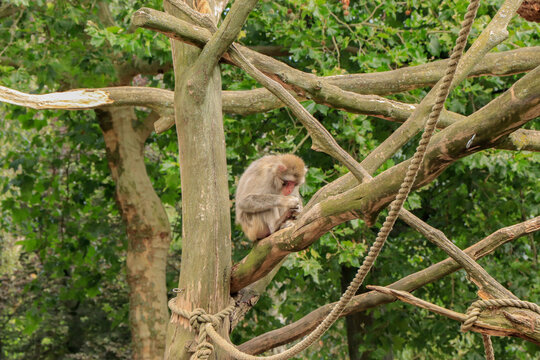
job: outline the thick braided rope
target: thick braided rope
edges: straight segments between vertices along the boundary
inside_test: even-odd
[[[530,310],[539,314],[540,314],[540,308],[537,304],[520,300],[512,299],[491,299],[489,300],[479,300],[470,305],[466,312],[467,318],[464,322],[461,327],[461,331],[465,332],[469,331],[474,324],[478,319],[481,312],[483,310],[490,307],[512,307]]]
[[[199,331],[196,348],[194,354],[189,358],[193,360],[204,360],[209,358],[214,349],[213,345],[207,341],[207,332],[208,328],[214,329],[222,323],[224,319],[230,316],[234,309],[234,301],[225,309],[214,315],[207,314],[203,309],[197,308],[191,312],[185,310],[177,306],[176,302],[177,296],[168,302],[168,306],[172,312],[181,316],[189,320],[189,324],[194,330]]]
[[[484,334],[482,334],[483,341],[485,352],[485,356],[486,360],[495,360],[493,346],[491,340],[491,336]]]
[[[429,141],[433,134],[445,101],[449,93],[452,81],[465,46],[479,5],[479,0],[472,0],[467,10],[459,35],[444,76],[436,94],[436,99],[425,127],[424,133],[406,173],[405,177],[396,198],[390,205],[390,211],[376,239],[363,263],[359,269],[354,279],[332,310],[316,329],[297,344],[282,353],[270,356],[259,357],[244,353],[239,350],[218,334],[211,326],[207,325],[207,333],[218,346],[226,351],[235,358],[241,360],[255,360],[259,359],[270,360],[281,360],[288,359],[298,354],[316,341],[339,317],[345,307],[350,301],[364,280],[381,250],[396,220],[400,210],[412,187],[425,154]]]

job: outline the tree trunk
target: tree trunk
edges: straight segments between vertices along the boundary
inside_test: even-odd
[[[182,190],[182,219],[183,233],[182,254],[179,287],[182,291],[177,300],[178,305],[188,311],[200,308],[211,314],[215,314],[229,305],[230,274],[231,267],[230,216],[230,204],[228,192],[226,156],[221,104],[221,80],[219,67],[215,67],[210,73],[198,72],[192,67],[201,51],[193,47],[173,40],[172,45],[173,60],[175,72],[175,118],[179,147],[179,156]],[[193,341],[195,334],[190,327],[188,320],[173,314],[167,332],[167,340],[166,359],[189,359],[195,346]],[[216,347],[211,358],[225,359],[225,355]],[[223,335],[228,336],[229,321],[217,330]],[[165,9],[175,16],[174,8],[168,8],[165,1]]]
[[[127,262],[127,279],[130,289],[130,324],[132,336],[133,359],[162,359],[165,347],[166,325],[168,317],[165,272],[167,254],[171,238],[169,221],[161,202],[154,190],[146,171],[143,152],[144,144],[149,132],[147,123],[142,123],[137,120],[133,107],[119,107],[104,111],[97,111],[100,125],[104,135],[109,165],[116,187],[116,199],[126,226],[128,241]]]
[[[371,316],[365,312],[357,312],[359,313],[350,314],[345,317],[346,325],[347,339],[349,356],[350,360],[364,360],[369,358],[371,351],[360,352],[360,347],[363,342],[366,328],[369,328],[373,320]],[[341,288],[343,293],[346,290],[352,280],[355,276],[357,269],[345,266],[341,266]]]

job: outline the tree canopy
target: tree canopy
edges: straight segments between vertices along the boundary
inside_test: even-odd
[[[250,354],[271,353],[310,332],[326,315],[348,285],[373,243],[416,147],[439,80],[443,75],[469,1],[240,1],[185,1],[203,17],[194,16],[177,1],[40,1],[9,0],[0,4],[0,119],[2,127],[0,217],[0,357],[8,359],[143,359],[187,357],[195,350],[187,321],[169,313],[166,300],[178,296],[189,311],[200,307],[213,314],[227,306],[231,294],[236,301],[231,323],[219,330]],[[493,309],[472,332],[460,332],[458,322],[364,286],[378,285],[414,293],[415,297],[463,314],[476,299],[498,298],[503,292],[532,303],[540,303],[537,244],[540,227],[540,26],[515,14],[521,1],[481,1],[457,76],[411,194],[404,205],[410,213],[397,222],[373,268],[336,325],[302,354],[301,358],[376,359],[482,359],[484,350],[478,332],[491,333],[498,358],[536,359],[540,333],[523,325],[540,317],[524,310]],[[270,153],[294,153],[303,158],[309,169],[301,193],[307,205],[295,225],[256,243],[250,243],[235,223],[232,201],[240,175],[253,160]],[[450,249],[437,247],[446,239],[467,252],[495,281],[449,258]],[[302,104],[288,107],[267,89],[272,80]],[[216,347],[216,358],[228,358]]]

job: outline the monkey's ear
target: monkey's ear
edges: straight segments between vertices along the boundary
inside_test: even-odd
[[[282,173],[286,171],[287,169],[287,168],[284,164],[280,163],[279,165],[278,163],[277,170],[277,171]]]

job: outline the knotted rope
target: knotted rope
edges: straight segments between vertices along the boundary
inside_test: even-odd
[[[466,312],[467,318],[463,323],[461,327],[461,331],[465,332],[469,331],[478,319],[481,312],[488,308],[512,307],[530,310],[539,314],[540,314],[540,306],[534,303],[513,299],[492,299],[488,300],[479,300],[470,305]],[[482,333],[486,357],[487,360],[494,360],[494,352],[491,340],[489,335],[483,334]]]
[[[202,308],[197,308],[190,312],[178,307],[175,300],[179,297],[175,297],[168,302],[168,307],[174,313],[188,319],[191,328],[198,332],[197,345],[194,353],[190,359],[195,360],[207,360],[215,348],[207,339],[209,329],[215,330],[222,324],[223,320],[231,315],[234,309],[234,301],[226,308],[218,313],[213,315],[209,314]]]
[[[466,312],[467,318],[461,327],[461,331],[465,332],[469,331],[474,324],[478,319],[481,311],[491,307],[497,308],[504,307],[512,307],[530,310],[539,314],[540,314],[540,308],[537,304],[520,300],[512,299],[491,299],[489,300],[479,300],[470,305]]]

